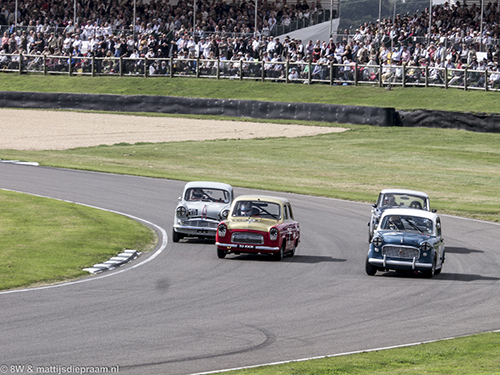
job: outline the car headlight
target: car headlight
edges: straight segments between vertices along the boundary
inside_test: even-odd
[[[224,209],[224,210],[220,212],[220,218],[223,220],[227,219],[227,218],[229,214],[229,209]]]
[[[375,236],[372,241],[374,246],[376,247],[380,247],[382,245],[383,241],[381,237],[379,236]]]
[[[225,237],[227,231],[227,227],[224,223],[220,223],[218,227],[218,236],[221,237]]]
[[[269,230],[270,241],[276,241],[278,237],[278,233],[279,233],[277,228],[273,227]]]
[[[426,251],[430,251],[432,249],[432,245],[428,242],[423,242],[421,245],[422,250],[428,252]]]
[[[176,213],[178,217],[185,217],[187,214],[187,210],[184,206],[180,206],[176,209]]]

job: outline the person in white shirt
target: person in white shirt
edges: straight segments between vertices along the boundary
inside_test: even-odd
[[[272,12],[271,11],[270,16],[268,20],[269,28],[271,31],[275,25],[276,25],[277,21],[275,17],[274,12]]]
[[[82,45],[82,41],[79,36],[80,35],[76,34],[72,43],[72,45],[73,49],[79,52],[81,52]]]
[[[192,54],[191,53],[196,55],[196,44],[193,37],[191,35],[188,40],[186,46],[187,50],[188,48],[188,53]]]
[[[269,38],[268,44],[267,45],[266,52],[271,55],[275,54],[274,53],[275,48],[276,44],[273,38]]]
[[[289,80],[293,82],[299,79],[299,75],[296,68],[292,68],[288,78],[289,78]]]
[[[500,86],[500,71],[498,65],[499,64],[495,64],[491,74],[489,76],[489,87],[491,88],[495,88],[496,84]]]
[[[67,33],[66,36],[66,37],[63,42],[63,52],[68,54],[71,52],[72,48],[73,38],[72,40],[71,34]]]

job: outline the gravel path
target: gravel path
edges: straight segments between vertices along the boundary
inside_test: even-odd
[[[86,147],[104,144],[111,145],[116,143],[157,142],[220,139],[246,139],[260,137],[296,137],[344,131],[345,128],[243,122],[237,121],[205,120],[164,117],[150,117],[113,114],[101,114],[59,111],[0,109],[0,149],[35,150],[59,150],[77,147]]]

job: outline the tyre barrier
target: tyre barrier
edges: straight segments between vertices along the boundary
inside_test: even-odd
[[[165,96],[56,93],[0,91],[0,107],[9,108],[29,108],[63,110],[78,110],[120,112],[141,112],[207,115],[263,119],[275,119],[298,120],[381,126],[423,127],[461,129],[479,132],[500,132],[500,114],[479,114],[455,112],[420,110],[412,112],[397,111],[393,108],[385,108],[362,106],[352,106],[310,103],[293,103],[250,100],[193,98]]]
[[[122,95],[58,93],[22,92],[8,92],[2,91],[0,95],[0,107],[9,108],[25,108],[102,111],[119,112],[146,112],[176,114],[189,114],[222,116],[263,119],[281,119],[360,124],[380,126],[395,126],[396,113],[393,108],[382,108],[362,106],[347,106],[312,103],[291,103],[248,100],[192,98],[180,97],[136,95],[127,96]]]
[[[399,111],[398,114],[400,118],[398,121],[402,126],[409,127],[426,127],[435,128],[458,129],[479,132],[483,132],[500,133],[500,115],[496,114],[475,113],[461,112],[431,111],[427,110],[420,110],[412,112],[407,112]]]

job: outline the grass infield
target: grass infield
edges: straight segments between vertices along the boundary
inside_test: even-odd
[[[157,239],[155,232],[147,227],[133,220],[120,215],[80,205],[8,191],[0,190],[0,290],[45,285],[66,281],[87,275],[82,269],[104,261],[126,249],[135,249],[141,251],[149,251],[156,245]]]

